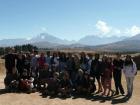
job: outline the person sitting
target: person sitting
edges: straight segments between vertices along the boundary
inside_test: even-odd
[[[71,92],[72,83],[69,77],[69,74],[67,72],[63,72],[62,77],[61,81],[60,79],[59,92],[62,97],[69,97]]]
[[[89,80],[89,93],[91,93],[91,94],[95,92],[96,90],[95,79],[92,78],[94,77],[90,77]]]
[[[18,92],[19,88],[19,81],[17,80],[12,80],[10,84],[9,85],[9,92]]]
[[[31,93],[33,90],[34,86],[33,81],[34,83],[34,77],[32,76],[29,77],[26,70],[24,70],[24,71],[21,78],[20,77],[19,85],[19,89],[24,92]]]
[[[50,78],[47,80],[47,87],[45,91],[44,90],[43,95],[57,96],[56,95],[58,94],[59,82],[60,82],[59,78],[59,74],[60,73],[56,72],[52,75],[54,76]]]
[[[77,79],[77,83],[76,81],[77,85],[76,88],[78,94],[83,95],[88,95],[90,91],[90,77],[88,73],[89,72],[85,72],[84,74],[83,70],[80,69],[79,71],[79,75]]]
[[[19,77],[16,71],[15,73],[11,74],[7,74],[4,80],[5,88],[6,90],[10,92],[14,92],[18,90],[18,79]]]

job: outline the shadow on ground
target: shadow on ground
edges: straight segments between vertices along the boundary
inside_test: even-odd
[[[0,95],[8,93],[9,92],[4,89],[0,89]]]
[[[112,103],[110,104],[116,105],[114,104],[127,103],[127,100],[128,102],[131,97],[125,96],[122,97],[122,95],[112,96],[105,97],[100,95],[100,94],[86,95],[75,95],[75,94],[69,97],[65,97],[53,96],[46,96],[40,95],[44,98],[49,97],[51,99],[59,98],[63,100],[67,99],[68,98],[72,98],[74,100],[75,99],[82,98],[88,100],[95,101],[99,101],[101,103],[106,103],[104,102],[109,101]],[[11,92],[8,91],[4,89],[0,89],[0,95],[11,93]]]

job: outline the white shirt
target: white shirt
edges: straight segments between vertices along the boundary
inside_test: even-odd
[[[133,65],[124,66],[126,65],[123,66],[123,71],[126,77],[134,77],[137,71],[137,68],[135,62],[133,62]]]

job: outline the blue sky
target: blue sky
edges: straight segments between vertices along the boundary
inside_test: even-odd
[[[140,14],[139,12],[140,8],[139,3],[140,5],[140,0],[0,0],[0,39],[7,38],[30,38],[35,36],[40,33],[45,32],[61,38],[64,39],[73,40],[77,40],[87,35],[91,35],[108,36],[106,37],[115,36],[132,36],[138,33],[140,33]]]

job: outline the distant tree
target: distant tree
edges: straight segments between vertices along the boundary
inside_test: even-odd
[[[15,52],[22,52],[20,51],[27,52],[31,52],[39,49],[37,47],[30,44],[26,44],[24,45],[18,45],[14,46],[15,50]],[[8,53],[11,47],[0,47],[0,56]]]
[[[20,45],[14,46],[14,47],[17,53],[18,52],[22,51],[25,52],[32,52],[34,50],[38,50],[38,48],[37,47],[30,44],[26,44],[24,45],[18,46]]]
[[[14,47],[16,52],[18,52],[22,51],[22,46],[17,45],[15,46]]]
[[[0,55],[4,55],[4,48],[2,47],[0,47]]]

